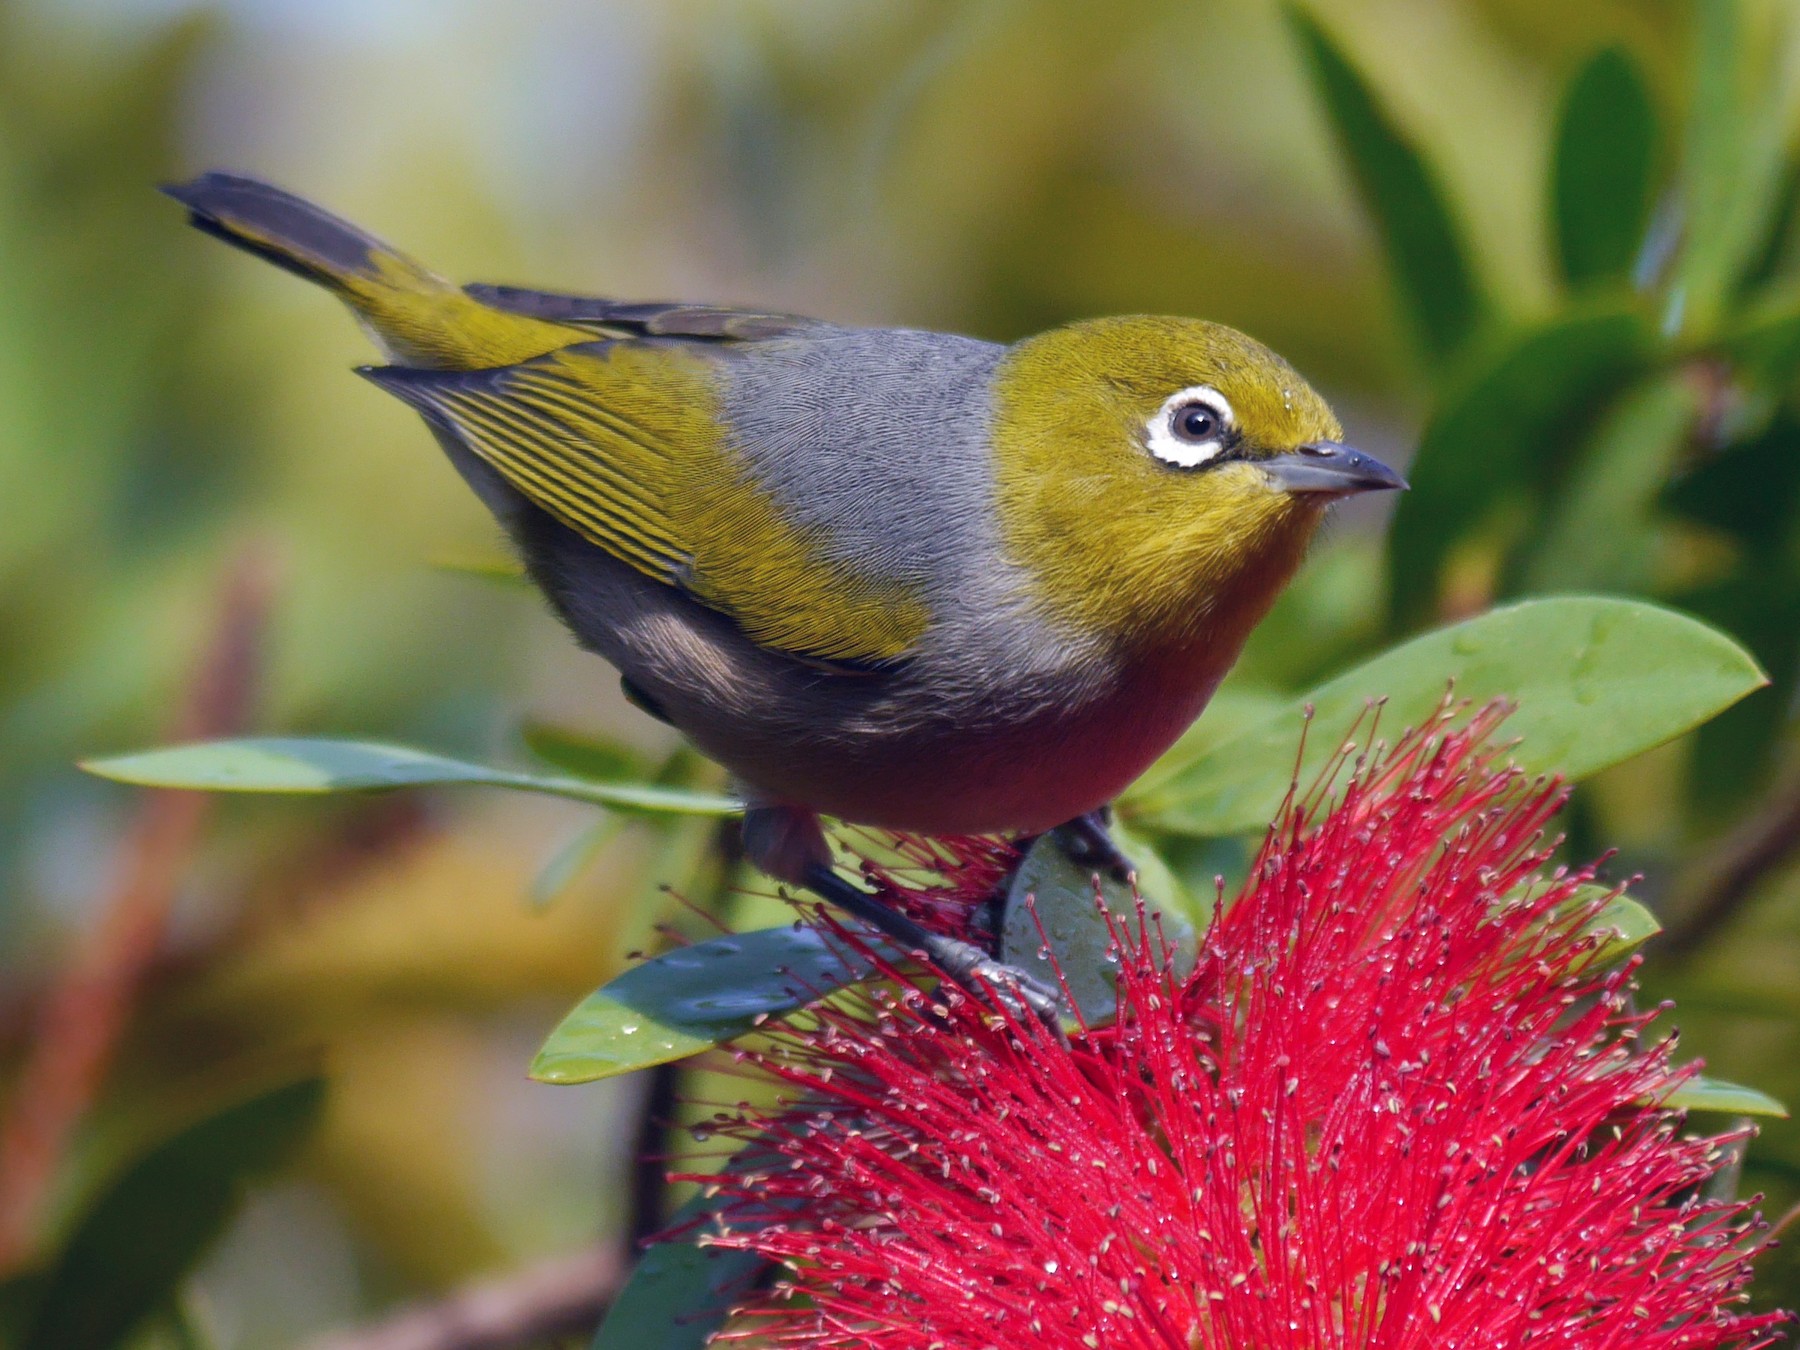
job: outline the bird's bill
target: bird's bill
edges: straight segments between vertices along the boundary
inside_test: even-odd
[[[1408,486],[1406,480],[1382,462],[1345,444],[1333,441],[1319,441],[1299,446],[1296,450],[1256,462],[1279,488],[1293,494],[1325,494],[1340,496],[1376,490],[1405,490]]]

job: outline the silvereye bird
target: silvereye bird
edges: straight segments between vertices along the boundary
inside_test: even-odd
[[[746,801],[745,849],[763,871],[834,900],[970,984],[1020,978],[969,945],[930,935],[835,874],[819,816],[923,833],[1040,832],[1101,809],[1192,724],[1299,563],[1328,505],[1351,494],[1405,486],[1392,469],[1346,445],[1329,406],[1279,355],[1229,327],[1178,317],[1118,317],[1072,323],[1008,346],[923,330],[849,328],[801,317],[695,304],[635,303],[498,286],[458,286],[322,209],[254,179],[212,172],[169,190],[202,229],[330,289],[356,313],[391,363],[360,372],[422,413],[454,465],[510,535],[534,579],[579,641],[618,667],[633,702],[676,727],[735,775]],[[1043,1015],[1055,999],[1024,982],[1023,999]]]

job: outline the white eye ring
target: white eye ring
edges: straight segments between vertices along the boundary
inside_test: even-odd
[[[1225,449],[1228,436],[1234,424],[1234,413],[1228,400],[1216,389],[1207,384],[1185,388],[1170,396],[1146,425],[1146,444],[1151,453],[1160,460],[1180,468],[1196,468],[1215,458]],[[1182,421],[1199,409],[1211,413],[1217,430],[1199,440],[1183,429]]]

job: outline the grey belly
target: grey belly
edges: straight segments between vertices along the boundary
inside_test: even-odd
[[[843,674],[753,645],[729,619],[654,581],[534,511],[513,525],[538,581],[577,637],[637,685],[699,749],[732,771],[751,800],[794,804],[857,823],[936,834],[1045,829],[1109,801],[1180,733],[1202,706],[1211,688],[1155,692],[1133,687],[1103,659],[1082,657],[1058,643],[1059,659],[1008,661],[1005,653],[928,649],[894,672]]]

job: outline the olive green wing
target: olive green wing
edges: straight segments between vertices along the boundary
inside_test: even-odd
[[[557,351],[517,366],[461,372],[385,367],[363,371],[487,463],[530,502],[640,572],[730,617],[758,644],[849,669],[883,668],[905,659],[925,627],[927,614],[920,600],[895,581],[855,570],[827,554],[816,537],[790,520],[730,444],[720,417],[717,349],[696,349],[691,341],[603,340]]]

